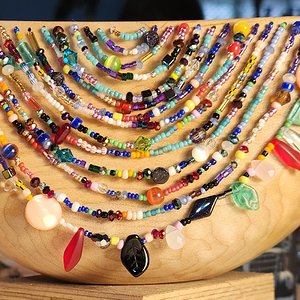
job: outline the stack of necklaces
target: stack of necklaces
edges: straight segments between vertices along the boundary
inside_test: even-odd
[[[184,227],[199,219],[209,217],[218,206],[217,201],[229,196],[235,205],[233,209],[254,210],[259,209],[259,198],[255,189],[250,185],[252,176],[264,181],[273,178],[275,171],[267,156],[274,155],[288,168],[300,170],[300,137],[293,127],[300,124],[300,102],[297,98],[300,85],[300,50],[299,45],[300,22],[275,24],[270,22],[260,26],[242,20],[234,24],[225,24],[221,29],[215,26],[205,29],[199,23],[192,28],[185,22],[162,28],[158,25],[138,28],[133,32],[123,32],[116,28],[94,30],[86,26],[70,25],[67,29],[58,25],[52,28],[41,27],[39,32],[30,28],[0,28],[1,40],[0,59],[2,76],[0,80],[0,100],[2,120],[12,128],[7,132],[0,128],[2,186],[6,192],[19,191],[26,202],[25,211],[26,221],[37,230],[47,231],[62,226],[70,232],[70,240],[65,242],[62,267],[69,273],[80,263],[86,238],[104,251],[119,251],[122,264],[132,276],[137,277],[143,274],[151,264],[147,244],[153,241],[164,239],[170,248],[176,250],[185,246]],[[286,116],[286,120],[275,136],[266,133],[267,139],[259,142],[261,150],[258,156],[246,165],[245,161],[251,145],[267,123],[280,109]],[[23,146],[34,162],[36,156],[41,156],[52,175],[53,187],[22,159]],[[149,228],[146,233],[139,230],[139,225],[147,218],[160,218],[160,214],[168,214],[168,225]],[[136,231],[120,237],[112,232],[120,226],[122,233],[128,221],[137,221]],[[90,217],[108,231],[93,232],[81,223],[88,223]],[[64,189],[72,190],[69,186],[83,188],[85,197],[69,196]],[[77,214],[75,224],[62,217],[65,210]],[[9,135],[14,131],[23,140],[19,146],[12,143]],[[64,171],[67,176],[63,183],[57,182],[55,172],[59,179]],[[115,221],[114,226],[103,225]],[[218,186],[224,180],[221,192]],[[68,177],[76,183],[68,183]],[[268,93],[269,87],[276,92]],[[257,119],[257,108],[260,113]]]

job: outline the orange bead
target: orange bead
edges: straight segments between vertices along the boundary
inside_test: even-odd
[[[125,218],[127,217],[127,211],[123,211],[122,213],[122,217]]]
[[[164,200],[164,193],[161,189],[157,187],[153,187],[148,190],[146,196],[147,194],[147,199],[150,204],[155,205],[161,204]]]
[[[272,143],[268,143],[267,145],[268,149],[269,147],[272,151],[275,147],[273,143]]]
[[[282,105],[289,103],[291,101],[291,97],[289,92],[287,91],[285,91],[281,90],[270,97],[270,101],[273,102],[277,102],[281,104]]]

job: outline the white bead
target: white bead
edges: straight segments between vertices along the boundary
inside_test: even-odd
[[[196,96],[193,96],[191,100],[194,102],[195,106],[199,105],[200,103],[200,98],[199,97],[195,95]]]
[[[198,88],[200,84],[197,80],[193,79],[190,81],[191,85],[195,88]]]
[[[33,84],[32,87],[34,91],[39,92],[43,91],[44,89],[44,84],[41,82],[37,82]]]
[[[132,51],[132,55],[137,55],[138,53],[137,47],[136,49],[135,47]]]
[[[71,209],[73,212],[77,212],[80,206],[80,203],[78,202],[74,202]]]
[[[174,166],[172,166],[168,168],[168,172],[170,176],[172,176],[176,175],[176,170]]]
[[[205,144],[202,144],[195,146],[192,151],[192,155],[194,159],[198,162],[201,162],[206,161],[209,155],[209,152],[206,145]]]
[[[128,179],[128,170],[123,170],[122,175],[123,180],[124,179]]]
[[[59,193],[56,199],[57,199],[58,202],[63,202],[67,196],[65,196],[67,195],[63,193]]]
[[[5,65],[2,69],[2,73],[6,76],[8,76],[12,74],[13,74],[14,70],[14,67],[11,65]]]
[[[223,157],[220,152],[217,151],[213,153],[212,158],[216,160],[217,162],[221,160],[222,160]]]
[[[141,211],[137,211],[136,214],[136,219],[139,220],[143,219],[143,212]]]
[[[223,149],[227,151],[228,152],[229,152],[234,148],[234,144],[230,143],[232,142],[227,141],[223,141],[221,145]]]
[[[145,234],[144,238],[146,239],[147,243],[149,243],[153,241],[153,237],[151,233],[146,233],[148,234]]]
[[[152,110],[152,111],[155,117],[158,117],[160,114],[159,107],[158,109],[157,107]]]
[[[72,35],[73,34],[77,31],[79,30],[79,26],[77,24],[73,24],[69,27],[69,31]]]
[[[284,82],[294,83],[296,80],[296,78],[293,74],[287,73],[285,74],[284,74],[282,78]]]

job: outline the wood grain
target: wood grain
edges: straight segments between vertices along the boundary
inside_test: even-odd
[[[218,203],[212,217],[195,222],[182,231],[186,238],[186,245],[181,251],[174,251],[168,248],[164,240],[157,240],[147,246],[150,254],[150,267],[144,275],[133,279],[120,263],[120,253],[113,246],[103,251],[86,240],[82,259],[78,266],[70,273],[63,272],[62,254],[71,236],[70,232],[60,228],[47,232],[36,231],[27,224],[24,218],[25,202],[19,200],[16,194],[8,194],[1,191],[0,212],[0,249],[7,256],[25,266],[45,275],[71,282],[92,283],[129,284],[162,283],[195,280],[214,277],[224,273],[250,260],[275,244],[299,226],[300,202],[298,188],[300,173],[284,167],[272,155],[268,158],[276,167],[276,176],[269,182],[252,181],[252,184],[259,193],[260,201],[260,209],[255,212],[247,212],[237,209],[228,198]],[[11,141],[19,145],[21,157],[34,173],[39,176],[56,190],[67,193],[72,201],[78,201],[93,208],[114,209],[145,209],[145,205],[136,202],[111,200],[83,189],[75,182],[66,177],[65,173],[51,166],[41,157],[28,148],[24,141],[16,136],[1,112],[0,116],[1,126]],[[68,221],[96,232],[106,232],[110,235],[117,235],[123,238],[132,233],[142,235],[154,228],[162,228],[186,215],[188,206],[178,211],[137,222],[101,222],[82,215],[75,215],[64,209],[64,217]],[[146,167],[162,166],[167,167],[190,155],[191,148],[152,158],[134,161],[109,157],[96,157],[72,148],[74,154],[91,162],[111,168],[130,168],[142,170]],[[249,161],[257,155],[264,144],[280,127],[292,103],[290,103],[275,117],[269,122],[251,147],[247,159],[235,173],[224,181],[214,192],[220,192],[241,174]],[[146,82],[117,82],[107,77],[90,65],[80,54],[79,61],[104,84],[119,90],[138,92],[146,88],[152,88],[161,83],[165,74]],[[10,33],[16,24],[25,32],[30,25],[37,34],[39,40],[46,50],[46,55],[56,70],[60,69],[52,53],[43,42],[39,30],[43,24],[50,29],[59,24],[66,28],[72,23],[11,22],[1,22]],[[156,134],[117,128],[94,122],[81,115],[86,124],[110,136],[124,140],[133,140],[141,134],[151,136]],[[136,191],[142,193],[149,188],[148,183],[130,180],[87,175],[116,189]],[[251,129],[253,122],[257,120],[266,109],[269,97],[280,87],[282,75],[287,71],[289,63],[297,51],[295,46],[289,55],[286,63],[241,137],[245,138]],[[155,23],[120,22],[122,23],[88,23],[92,30],[101,27],[105,29],[112,25],[124,31],[132,31],[144,25],[148,28]],[[249,94],[248,99],[252,99],[271,69],[281,50],[279,45],[256,86]],[[223,164],[202,176],[200,180],[173,196],[175,197],[192,190],[200,186],[215,175]],[[67,79],[67,83],[86,100],[103,107],[102,103]],[[206,29],[214,23],[218,33],[226,20],[216,21],[199,21],[203,27],[202,38]],[[146,71],[151,69],[172,47],[168,44],[164,51],[147,63]],[[226,54],[225,48],[207,74],[206,79],[217,70]],[[195,127],[195,122],[185,130],[176,133],[168,142],[174,142],[188,133],[191,128]],[[238,73],[254,48],[253,42],[242,59],[234,75]],[[292,24],[295,17],[273,18],[275,29],[282,20]],[[258,22],[261,30],[270,19],[250,19],[251,24]],[[235,76],[221,89],[220,99],[226,94],[228,88],[234,81]],[[175,181],[188,172],[197,168],[197,164],[171,179]],[[175,25],[180,22],[157,22],[160,31],[171,23]],[[240,118],[240,114],[226,129],[225,134],[229,133]],[[54,109],[49,109],[50,115],[57,122],[59,118]],[[293,93],[293,103],[297,98],[300,90],[296,89]],[[26,87],[31,90],[29,82],[20,74]],[[46,108],[45,101],[33,93]],[[287,31],[279,43],[283,46]],[[197,126],[209,116],[206,114]],[[192,26],[197,22],[187,22]],[[87,23],[77,23],[82,27]],[[299,46],[299,36],[295,43]],[[228,20],[233,24],[236,20]],[[16,88],[11,86],[15,93]]]
[[[253,300],[261,299],[268,300],[274,299],[274,286],[272,274],[230,272],[215,278],[206,280],[170,284],[125,286],[117,285],[112,286],[108,285],[85,285],[67,284],[49,280],[48,278],[38,276],[34,277],[5,281],[0,281],[0,299],[8,300],[13,299],[54,300],[56,299],[65,300],[94,299],[151,300],[159,300],[174,299],[179,300],[190,299],[213,300],[217,299],[232,300],[238,300],[242,299]]]

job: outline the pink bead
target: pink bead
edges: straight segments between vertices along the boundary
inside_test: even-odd
[[[180,221],[178,221],[174,224],[174,228],[175,226],[177,230],[182,230],[184,226],[182,224]]]
[[[92,191],[98,191],[99,185],[97,182],[92,182],[90,188]]]
[[[272,102],[271,105],[271,107],[276,109],[279,110],[280,109],[282,105],[278,102],[274,101],[276,102]]]
[[[52,198],[47,198],[44,194],[40,194],[33,197],[27,204],[25,210],[25,217],[29,224],[36,229],[41,230],[49,230],[55,228],[59,223],[62,217],[62,210],[60,205],[57,201]]]
[[[247,171],[247,172],[251,177],[255,176],[255,172],[254,168],[249,168]]]
[[[124,244],[124,240],[120,240],[117,245],[117,249],[120,250],[123,248]]]
[[[151,233],[146,233],[148,234],[145,234],[144,238],[146,239],[147,243],[149,243],[153,241],[153,237]]]
[[[8,117],[8,121],[11,123],[12,123],[17,120],[18,120],[18,116],[16,114],[12,114],[12,115]]]
[[[201,115],[197,110],[193,110],[192,113],[195,117],[197,119],[201,117]]]

